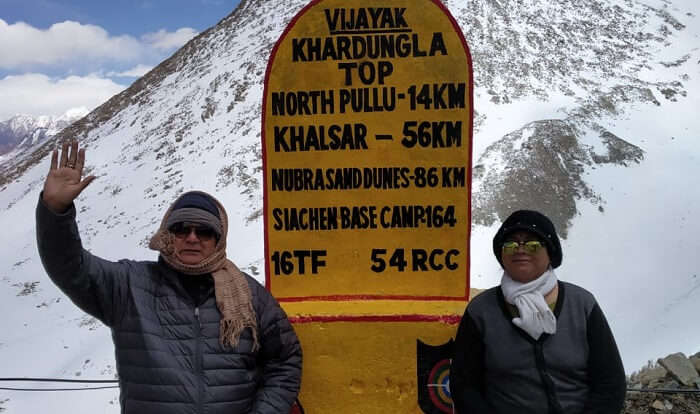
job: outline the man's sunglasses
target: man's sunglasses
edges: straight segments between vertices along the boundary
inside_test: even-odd
[[[507,241],[503,243],[502,248],[502,252],[505,254],[514,254],[518,249],[518,247],[522,246],[525,252],[532,254],[537,253],[540,249],[545,248],[544,244],[542,242],[535,240],[529,241]]]
[[[216,232],[211,227],[187,223],[177,223],[171,226],[169,230],[173,235],[179,239],[184,239],[188,237],[193,230],[199,240],[204,241],[209,241],[217,236]]]

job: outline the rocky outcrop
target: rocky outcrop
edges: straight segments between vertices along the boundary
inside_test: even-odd
[[[682,353],[676,353],[670,355],[665,358],[658,360],[658,364],[664,367],[674,380],[678,381],[682,385],[690,387],[694,386],[700,389],[700,376],[696,370],[693,362]]]
[[[700,412],[700,352],[699,352],[687,358],[683,353],[676,353],[658,359],[656,363],[649,362],[647,366],[632,374],[628,380],[628,391],[623,414],[645,414],[649,413],[660,414],[664,413],[683,414],[696,414]]]
[[[519,209],[537,209],[550,217],[561,235],[565,238],[572,219],[578,212],[576,202],[581,199],[590,201],[602,211],[604,200],[583,180],[586,170],[601,164],[612,164],[622,166],[639,163],[644,159],[644,151],[606,130],[598,130],[596,146],[584,143],[583,134],[574,121],[553,119],[532,122],[505,136],[487,148],[474,167],[473,172],[474,188],[472,199],[474,224],[490,225],[503,220],[513,211]]]

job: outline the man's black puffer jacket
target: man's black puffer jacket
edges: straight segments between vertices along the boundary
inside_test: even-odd
[[[220,314],[216,306],[213,287],[209,276],[189,276],[180,274],[162,262],[108,261],[93,255],[82,248],[73,206],[64,214],[54,214],[40,201],[36,211],[38,248],[43,264],[50,277],[76,305],[111,328],[121,389],[121,413],[175,414],[196,413],[219,414],[258,413],[288,413],[300,387],[302,354],[298,339],[285,314],[276,301],[259,283],[247,275],[257,319],[260,349],[252,353],[253,342],[250,330],[244,331],[236,349],[222,347],[219,342],[219,328]],[[203,282],[194,289],[200,292],[193,294],[187,278],[203,277]]]

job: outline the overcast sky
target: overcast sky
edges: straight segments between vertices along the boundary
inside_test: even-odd
[[[84,107],[91,110],[125,88],[200,32],[214,25],[234,10],[240,0],[131,0],[109,1],[81,0],[1,0],[0,15],[0,122],[20,113],[34,115],[60,115],[73,108]]]

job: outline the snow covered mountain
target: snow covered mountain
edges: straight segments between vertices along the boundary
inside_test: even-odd
[[[691,0],[593,0],[585,2],[566,0],[452,0],[444,1],[463,29],[474,60],[475,112],[471,286],[484,289],[500,282],[500,271],[491,251],[491,239],[498,225],[514,208],[538,208],[553,217],[563,237],[564,258],[558,277],[584,286],[596,295],[615,333],[628,372],[638,369],[649,359],[679,351],[691,354],[700,349],[700,331],[694,328],[700,305],[700,280],[694,255],[700,250],[700,194],[697,190],[700,170],[699,120],[695,113],[700,106],[700,51],[698,47],[700,4]],[[307,2],[302,0],[280,1],[244,0],[229,16],[185,45],[157,68],[56,136],[0,163],[0,225],[7,241],[0,257],[0,311],[4,315],[0,337],[0,365],[5,376],[113,378],[115,371],[109,331],[81,312],[47,279],[36,252],[33,213],[56,141],[76,137],[87,149],[87,171],[99,177],[76,202],[83,243],[88,249],[108,259],[154,259],[146,244],[169,203],[183,190],[200,189],[215,193],[228,209],[230,218],[229,255],[244,270],[264,281],[260,123],[263,78],[269,53],[287,23]],[[76,413],[119,412],[116,389],[75,393],[25,393],[0,391],[0,407],[14,413],[55,411]]]
[[[63,129],[88,113],[88,110],[84,108],[74,108],[59,116],[42,116],[36,117],[28,115],[17,115],[5,121],[0,122],[0,162],[9,156],[1,157],[16,149],[22,150],[37,144],[47,138],[55,135]]]

